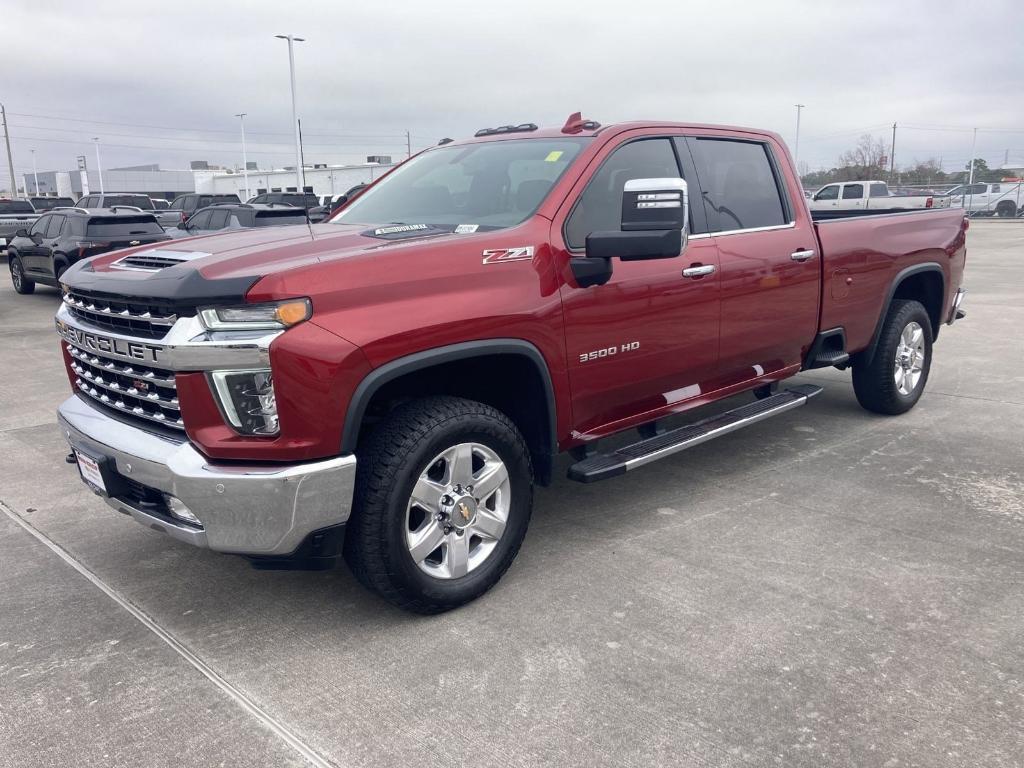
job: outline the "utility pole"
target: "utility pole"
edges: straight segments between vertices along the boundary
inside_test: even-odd
[[[32,159],[33,172],[35,189],[35,194],[37,197],[40,195],[39,188],[39,180],[38,178],[35,149],[30,150]]]
[[[288,45],[289,64],[291,85],[291,98],[292,102],[293,126],[295,130],[295,157],[297,165],[296,171],[297,175],[298,191],[304,191],[304,170],[302,165],[301,130],[297,116],[295,74],[293,44],[297,42],[304,42],[304,38],[297,37],[290,35],[275,35],[276,38],[286,40]]]
[[[801,104],[794,104],[797,110],[796,129],[796,134],[794,152],[794,166],[796,167],[798,178],[799,176],[799,142],[800,134],[801,112],[805,105]]]
[[[16,184],[9,132],[7,124],[5,107],[0,103],[0,115],[2,115],[2,120],[5,138],[7,156],[9,169],[11,189],[10,193],[12,197],[17,197],[17,184]]]
[[[241,140],[243,160],[243,175],[246,199],[251,198],[251,191],[249,185],[247,171],[247,159],[246,142],[244,124],[244,118],[247,113],[238,113],[235,116],[240,118],[241,130]]]
[[[100,194],[104,194],[105,193],[100,155],[99,137],[93,137],[93,141],[95,142],[95,148],[97,164],[97,170],[99,178]]]
[[[298,120],[299,144],[300,154],[299,156],[301,165],[300,168],[304,165],[304,153],[302,147],[301,120]],[[303,168],[300,185],[297,190],[298,192],[303,193],[305,192],[304,177],[304,170]]]
[[[895,163],[895,147],[897,123],[894,121],[892,128],[892,138],[890,156],[890,163],[889,184],[893,184]]]
[[[407,159],[411,157],[411,138],[410,133],[407,129],[406,133],[407,147]]]
[[[970,163],[968,184],[972,184],[974,180],[975,156],[976,152],[977,128],[974,128]]]

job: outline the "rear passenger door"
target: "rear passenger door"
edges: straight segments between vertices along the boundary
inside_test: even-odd
[[[804,207],[791,201],[778,158],[786,157],[775,142],[705,136],[688,139],[707,213],[711,239],[716,243],[721,277],[721,318],[719,372],[725,386],[801,365],[803,356],[815,336],[818,322],[820,256],[812,224]]]
[[[841,198],[839,204],[839,208],[845,210],[856,210],[866,208],[865,184],[859,182],[855,183],[846,183],[842,185]]]

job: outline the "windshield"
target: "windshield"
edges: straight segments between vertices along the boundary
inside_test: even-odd
[[[462,231],[490,230],[517,225],[534,213],[551,189],[589,140],[584,138],[504,140],[432,149],[407,162],[348,204],[342,212],[330,221],[334,224],[419,224],[439,228],[473,227]]]
[[[289,211],[285,209],[279,211],[261,211],[256,213],[254,223],[255,227],[288,225],[299,224],[305,224],[307,220],[306,215],[301,212]]]
[[[24,201],[10,201],[0,200],[0,213],[21,214],[31,214],[36,212],[32,205],[28,202]]]
[[[140,195],[108,195],[103,198],[104,207],[121,206],[130,206],[139,208],[145,210],[153,210],[153,203],[149,197]]]

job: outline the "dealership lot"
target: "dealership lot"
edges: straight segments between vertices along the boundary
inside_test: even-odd
[[[899,419],[873,416],[858,408],[846,372],[814,371],[799,378],[827,387],[809,406],[618,479],[587,487],[562,480],[539,492],[531,529],[517,562],[494,591],[458,611],[429,619],[402,613],[363,591],[345,570],[325,573],[257,573],[242,560],[188,548],[113,512],[81,485],[54,422],[54,408],[69,392],[51,323],[59,294],[42,286],[33,296],[15,296],[5,275],[0,286],[0,503],[0,603],[0,765],[636,765],[1021,765],[1024,713],[1024,439],[1024,361],[1021,350],[1024,226],[1014,222],[974,221],[969,232],[967,320],[941,332],[928,389],[918,408]]]

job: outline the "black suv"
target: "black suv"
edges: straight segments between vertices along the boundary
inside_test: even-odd
[[[312,193],[286,192],[271,192],[258,195],[248,202],[255,204],[282,204],[289,205],[307,210],[320,206],[320,200],[318,196]]]
[[[189,193],[174,198],[170,205],[170,210],[178,212],[181,223],[185,222],[190,216],[198,210],[212,205],[233,203],[237,204],[241,202],[236,194],[209,194]]]
[[[199,210],[186,221],[177,227],[180,233],[170,230],[172,237],[184,237],[231,229],[305,224],[307,220],[305,211],[300,208],[284,205],[240,204],[219,204]]]
[[[29,294],[34,292],[36,282],[56,287],[62,273],[74,263],[82,259],[117,249],[169,240],[168,236],[152,214],[140,213],[137,209],[126,207],[106,209],[84,209],[75,207],[56,209],[39,217],[29,230],[20,229],[8,245],[8,259],[13,285],[18,294]]]

